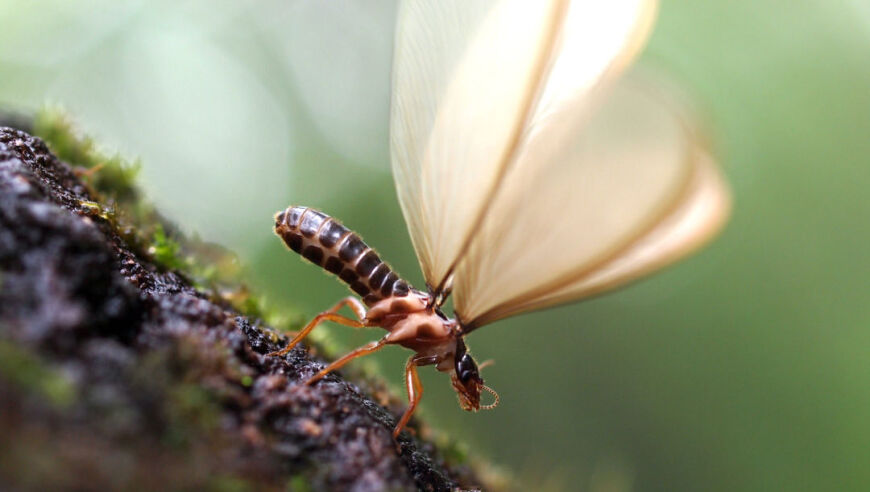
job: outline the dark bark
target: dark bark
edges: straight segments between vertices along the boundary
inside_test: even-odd
[[[118,231],[115,222],[94,210],[95,198],[68,165],[53,157],[39,139],[10,128],[0,128],[0,442],[0,490],[205,489],[448,490],[477,481],[466,467],[448,468],[432,445],[404,437],[399,453],[390,433],[399,407],[389,410],[371,400],[357,386],[333,375],[310,388],[299,383],[324,366],[299,346],[282,359],[264,356],[287,341],[210,294],[196,290],[182,273],[161,269]]]

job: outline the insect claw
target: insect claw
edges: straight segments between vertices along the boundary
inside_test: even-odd
[[[266,357],[280,357],[285,355],[291,351],[293,347],[294,346],[288,346],[290,347],[285,347],[276,351],[271,352],[266,354]]]
[[[323,376],[318,373],[311,377],[306,380],[303,384],[306,386],[311,386],[323,378]]]

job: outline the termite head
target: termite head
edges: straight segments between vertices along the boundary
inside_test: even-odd
[[[493,408],[498,404],[499,399],[497,393],[485,385],[480,375],[479,367],[467,350],[462,338],[457,338],[456,349],[454,356],[454,369],[451,375],[452,384],[458,396],[460,405],[464,410],[469,411],[485,410]],[[492,393],[495,399],[493,404],[480,406],[480,395],[482,389]]]

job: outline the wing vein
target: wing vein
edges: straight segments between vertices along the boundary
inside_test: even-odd
[[[534,72],[537,76],[522,104],[523,114],[513,129],[509,142],[497,171],[496,177],[486,194],[486,197],[471,226],[467,231],[458,255],[451,263],[443,277],[433,292],[433,297],[439,298],[443,292],[457,265],[463,258],[467,252],[476,232],[480,227],[498,190],[512,163],[516,162],[523,135],[530,124],[536,108],[536,103],[547,83],[553,59],[558,53],[557,42],[564,26],[565,14],[568,8],[569,0],[558,0],[550,13],[548,35],[540,54],[534,66]],[[448,296],[443,296],[443,301]]]
[[[615,248],[607,255],[600,258],[594,262],[583,266],[582,268],[571,271],[546,284],[537,287],[504,301],[464,324],[464,331],[467,333],[480,326],[488,323],[489,317],[511,305],[520,306],[546,296],[568,286],[592,272],[614,260],[643,240],[646,235],[655,229],[683,204],[690,194],[693,175],[700,171],[694,166],[692,172],[683,178],[672,199],[660,212],[655,218],[637,230],[634,235],[626,239],[623,244]],[[694,156],[694,151],[686,158],[689,159]]]

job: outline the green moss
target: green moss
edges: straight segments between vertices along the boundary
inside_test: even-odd
[[[110,222],[130,245],[144,251],[150,243],[155,225],[160,222],[152,206],[141,198],[135,182],[141,165],[138,161],[131,162],[114,153],[100,149],[93,139],[77,130],[71,117],[59,108],[47,107],[38,112],[34,120],[33,133],[42,139],[54,155],[71,165],[96,200],[78,203],[84,213]]]
[[[135,183],[141,165],[139,161],[131,163],[122,158],[118,153],[110,154],[99,149],[94,140],[89,137],[76,132],[72,119],[60,108],[44,108],[37,113],[34,122],[34,133],[45,141],[53,153],[66,163],[86,169],[80,175],[94,190],[115,201],[128,203],[138,200],[138,190]]]
[[[213,432],[218,428],[220,416],[220,408],[216,398],[210,391],[195,383],[180,383],[169,388],[164,406],[169,421],[167,430],[163,437],[167,444],[174,447],[185,447],[202,436]]]
[[[439,440],[440,449],[445,459],[452,464],[466,464],[469,458],[468,451],[468,446],[464,443],[463,443],[445,438]]]
[[[287,492],[309,492],[312,490],[310,486],[310,481],[303,475],[297,475],[292,477],[288,480],[286,488]]]
[[[222,367],[220,358],[224,355],[214,350],[212,344],[195,345],[185,338],[181,338],[177,346],[145,353],[130,375],[136,391],[160,402],[160,413],[166,425],[159,439],[169,447],[184,450],[193,444],[218,437],[222,408],[219,388],[202,384],[204,380]],[[213,378],[218,382],[222,378]]]
[[[168,237],[165,232],[161,223],[156,225],[148,252],[156,262],[167,269],[176,270],[184,270],[188,263],[181,255],[181,247],[178,242]]]
[[[289,327],[292,316],[271,307],[267,308],[261,298],[251,295],[239,280],[244,276],[244,271],[235,255],[216,245],[207,243],[196,237],[188,238],[174,232],[173,228],[165,224],[150,204],[142,200],[136,184],[137,173],[141,166],[139,161],[131,162],[118,155],[101,150],[93,139],[77,130],[71,117],[59,108],[44,108],[35,116],[34,133],[46,142],[51,151],[62,160],[79,169],[79,174],[97,200],[79,203],[81,209],[90,215],[109,221],[129,244],[150,255],[156,264],[166,269],[184,273],[199,290],[210,291],[250,317],[259,318],[277,327]]]
[[[71,164],[88,168],[95,166],[93,155],[95,143],[90,137],[78,134],[74,129],[72,121],[64,111],[56,107],[44,107],[35,116],[33,128],[35,134],[44,140],[54,154],[62,160]]]
[[[67,163],[82,169],[79,173],[99,201],[79,203],[82,210],[90,215],[110,222],[130,245],[149,255],[157,265],[165,269],[182,273],[191,280],[195,287],[231,304],[240,312],[254,319],[259,318],[276,329],[286,331],[304,322],[298,315],[268,304],[261,296],[252,295],[241,280],[247,274],[235,255],[220,246],[208,243],[197,237],[185,237],[175,232],[174,228],[164,223],[150,204],[142,200],[136,184],[137,173],[141,166],[139,162],[131,163],[118,155],[102,151],[92,138],[78,131],[69,115],[57,108],[43,108],[35,118],[34,133],[44,140],[54,154]],[[280,336],[272,333],[275,342]],[[329,345],[329,340],[321,340],[325,345]],[[336,351],[324,350],[329,354]]]
[[[74,402],[76,394],[73,384],[57,370],[48,366],[36,356],[6,341],[0,341],[0,378],[1,378],[25,391],[37,394],[49,401],[54,407],[65,408]]]
[[[208,484],[207,489],[214,492],[244,492],[256,490],[260,488],[242,478],[230,476],[220,475],[211,478]]]

